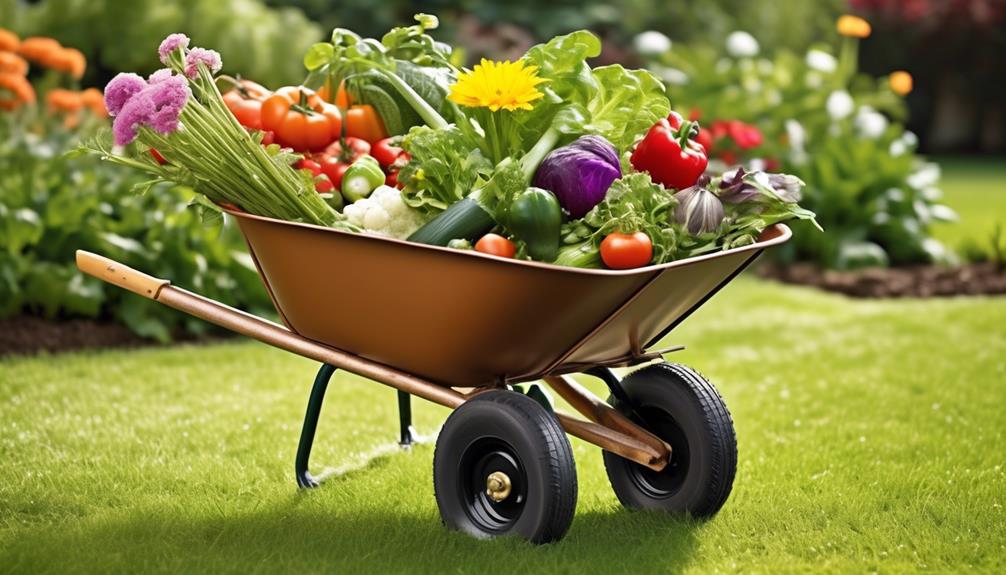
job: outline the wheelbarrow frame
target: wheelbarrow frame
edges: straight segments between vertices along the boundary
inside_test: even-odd
[[[414,395],[454,410],[477,394],[513,382],[501,381],[472,388],[451,387],[305,337],[286,327],[170,284],[169,280],[153,277],[103,256],[78,249],[75,260],[79,269],[87,274],[221,327],[321,363],[312,388],[296,459],[295,470],[298,486],[313,487],[319,485],[308,470],[311,449],[323,400],[331,377],[337,368],[380,382],[397,390],[400,420],[400,443],[405,447],[413,442],[410,398]],[[618,377],[610,367],[637,365],[661,359],[664,353],[679,350],[681,346],[648,352],[647,347],[656,343],[748,266],[765,248],[784,242],[792,235],[786,226],[777,224],[762,236],[769,239],[754,245],[695,258],[704,259],[745,251],[743,260],[691,306],[644,346],[634,345],[631,354],[588,364],[555,364],[552,371],[541,374],[541,379],[586,419],[582,419],[559,411],[554,412],[559,423],[567,433],[658,472],[668,465],[672,450],[670,445],[617,411],[566,374],[580,372],[597,377],[605,383],[613,397],[625,401]],[[645,284],[605,321],[581,340],[577,347],[589,341],[626,307],[644,293],[651,280]]]

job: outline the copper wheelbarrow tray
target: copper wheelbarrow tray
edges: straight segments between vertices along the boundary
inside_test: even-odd
[[[660,265],[625,271],[579,269],[503,258],[250,215],[233,211],[264,283],[286,327],[227,306],[95,254],[77,251],[77,265],[85,273],[225,328],[323,363],[313,390],[297,456],[297,482],[304,488],[318,485],[306,471],[315,429],[329,376],[338,367],[398,389],[403,443],[411,442],[409,396],[414,395],[454,409],[482,390],[540,378],[589,421],[556,412],[556,418],[566,432],[659,472],[669,463],[671,446],[615,410],[564,374],[588,371],[617,387],[617,379],[607,367],[631,365],[659,359],[664,350],[647,351],[765,250],[791,238],[789,227],[779,224],[766,229],[756,244]]]
[[[262,278],[284,323],[295,333],[382,364],[389,365],[446,386],[469,387],[534,380],[549,375],[580,371],[589,366],[628,364],[645,357],[645,351],[719,289],[764,249],[788,240],[789,228],[779,225],[765,231],[759,244],[629,271],[592,270],[506,259],[475,252],[448,249],[233,212]]]

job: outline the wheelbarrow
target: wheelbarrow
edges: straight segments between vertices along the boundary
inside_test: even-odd
[[[77,251],[77,265],[83,272],[222,327],[320,362],[307,409],[294,468],[301,489],[319,486],[308,465],[323,399],[331,376],[339,368],[398,389],[401,445],[412,444],[411,395],[454,409],[438,434],[433,461],[434,494],[445,526],[479,537],[517,535],[537,544],[562,539],[573,519],[577,495],[576,469],[567,433],[602,448],[607,475],[618,500],[626,506],[708,517],[720,510],[731,490],[737,462],[735,434],[730,414],[716,389],[694,369],[663,361],[663,354],[682,348],[653,349],[660,340],[745,268],[766,248],[786,242],[792,234],[784,224],[767,228],[755,244],[659,265],[622,271],[571,268],[407,242],[229,211],[240,227],[252,257],[284,326],[229,307],[93,253]],[[578,372],[603,380],[611,395],[605,402],[569,376]],[[584,417],[580,418],[555,410],[538,384],[520,385],[540,380]],[[622,379],[612,367],[641,366]],[[339,298],[339,287],[352,285],[353,299]]]

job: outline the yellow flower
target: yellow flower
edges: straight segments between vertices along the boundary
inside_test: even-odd
[[[899,95],[904,96],[911,92],[913,88],[913,77],[906,71],[894,71],[889,78],[889,84],[892,91]]]
[[[480,64],[460,75],[457,82],[451,86],[449,100],[458,104],[469,107],[484,107],[494,112],[502,109],[513,111],[518,109],[531,110],[533,102],[544,96],[535,87],[546,80],[536,76],[537,66],[525,66],[524,62],[495,62],[482,59]]]
[[[837,30],[839,34],[850,37],[863,38],[870,36],[872,30],[870,24],[862,18],[852,15],[842,15],[837,22]]]

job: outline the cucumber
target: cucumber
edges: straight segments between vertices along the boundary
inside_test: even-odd
[[[433,245],[446,246],[453,239],[475,240],[491,230],[497,224],[492,216],[483,208],[472,194],[448,207],[448,208],[408,237],[408,241]]]

